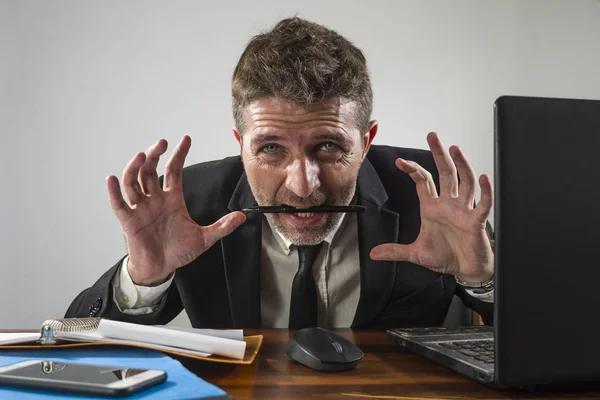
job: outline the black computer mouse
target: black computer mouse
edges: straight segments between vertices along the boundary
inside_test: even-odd
[[[300,329],[294,333],[288,344],[287,354],[294,360],[308,367],[318,371],[327,372],[344,371],[354,368],[360,361],[363,357],[363,353],[357,346],[346,339],[326,329],[315,327]]]

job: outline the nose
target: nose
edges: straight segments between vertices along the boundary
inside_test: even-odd
[[[288,166],[285,187],[301,198],[307,198],[316,190],[320,187],[319,173],[320,169],[316,163],[306,158],[304,159],[296,159],[293,163]]]

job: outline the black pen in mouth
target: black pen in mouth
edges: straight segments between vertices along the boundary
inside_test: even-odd
[[[242,209],[241,211],[247,214],[248,213],[338,213],[357,212],[361,212],[365,210],[365,207],[357,205],[339,206],[331,206],[325,205],[306,208],[298,208],[284,205],[282,206],[256,206]]]

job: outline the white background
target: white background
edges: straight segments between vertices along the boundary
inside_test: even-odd
[[[92,283],[124,254],[124,241],[106,198],[105,176],[120,173],[130,158],[163,136],[172,144],[189,132],[194,142],[186,165],[239,153],[231,131],[230,80],[234,66],[250,37],[273,26],[281,18],[297,15],[325,25],[350,38],[367,55],[375,93],[374,116],[381,124],[375,143],[426,149],[425,134],[436,129],[445,144],[460,144],[478,173],[493,174],[493,101],[504,94],[562,97],[600,98],[600,0],[559,1],[521,0],[487,1],[342,1],[306,0],[301,2],[267,1],[46,1],[0,0],[0,154],[2,177],[0,201],[0,328],[36,328],[44,319],[62,316],[73,298]]]

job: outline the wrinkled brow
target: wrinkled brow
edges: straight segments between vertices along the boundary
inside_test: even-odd
[[[331,132],[322,132],[314,135],[310,137],[310,140],[319,141],[334,141],[346,146],[352,146],[352,140],[346,135],[341,133]],[[274,142],[281,141],[286,139],[285,135],[262,134],[258,134],[252,138],[251,142],[251,146],[255,147],[260,146],[266,143],[270,142]]]

